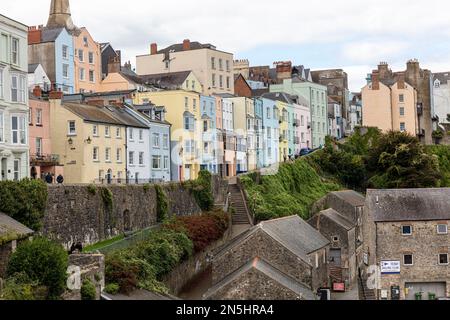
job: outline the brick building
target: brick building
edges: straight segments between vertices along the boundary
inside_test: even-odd
[[[252,88],[251,88],[242,74],[237,74],[239,75],[235,75],[234,85],[235,87],[235,95],[239,97],[244,97],[251,98],[253,94],[252,93]]]
[[[450,220],[450,188],[442,189],[368,190],[364,212],[364,250],[369,259],[368,264],[379,266],[381,274],[378,283],[377,295],[379,299],[404,299],[408,300],[441,298],[450,296],[450,273],[449,260],[450,236],[448,232],[448,227]]]
[[[299,217],[293,216],[274,220],[263,222],[237,237],[226,246],[214,254],[212,265],[213,288],[206,294],[206,299],[247,299],[258,298],[258,293],[260,299],[311,299],[318,288],[328,287],[327,259],[329,246],[329,241]],[[234,290],[238,282],[239,290]]]

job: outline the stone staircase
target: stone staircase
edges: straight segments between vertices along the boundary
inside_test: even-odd
[[[368,288],[367,285],[367,280],[362,277],[361,272],[358,277],[358,287],[360,295],[360,300],[377,300],[374,290]]]
[[[252,224],[250,220],[246,203],[243,195],[240,189],[237,184],[230,184],[229,186],[230,200],[230,204],[232,208],[236,211],[233,213],[232,220],[233,225],[247,225]]]
[[[335,266],[331,266],[330,264],[329,268],[330,276],[331,283],[343,283],[343,272],[342,268]]]

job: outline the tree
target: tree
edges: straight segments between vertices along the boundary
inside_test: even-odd
[[[419,142],[417,138],[404,132],[394,132],[392,131],[381,136],[373,146],[368,155],[368,170],[372,173],[369,182],[369,186],[376,188],[420,188],[435,187],[439,185],[439,166],[436,158],[426,152],[424,146]]]
[[[62,246],[52,241],[42,237],[38,237],[31,241],[26,241],[19,246],[16,252],[12,255],[7,268],[7,276],[12,277],[19,273],[23,273],[32,281],[36,282],[40,285],[47,287],[48,291],[47,299],[58,299],[64,291],[66,286],[68,261],[68,255]]]

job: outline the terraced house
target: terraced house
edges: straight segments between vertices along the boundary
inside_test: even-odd
[[[202,123],[202,150],[201,169],[207,170],[214,174],[218,174],[219,170],[219,158],[223,156],[218,153],[218,145],[219,143],[217,127],[216,106],[217,101],[215,97],[200,96],[201,111],[202,117],[201,119]]]
[[[264,146],[263,151],[264,155],[263,160],[263,167],[268,167],[274,165],[280,161],[279,154],[279,110],[276,101],[265,98],[261,98],[263,105],[263,113],[264,135]]]
[[[27,73],[28,69],[27,38],[28,27],[7,17],[0,15],[0,165],[1,173],[0,180],[20,180],[29,176],[28,114],[29,109],[28,104]]]

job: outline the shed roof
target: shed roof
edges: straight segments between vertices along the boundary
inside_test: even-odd
[[[433,189],[404,189],[382,190],[367,190],[366,207],[369,211],[369,214],[375,222],[417,221],[450,220],[450,188],[437,188]]]
[[[355,191],[351,190],[343,190],[345,191],[340,191],[332,192],[332,194],[336,196],[355,207],[363,207],[365,204],[365,197],[361,194]]]
[[[103,123],[117,125],[125,125],[113,116],[110,111],[103,107],[94,106],[83,104],[72,103],[64,102],[63,107],[77,115],[86,121]]]
[[[162,73],[158,74],[144,75],[139,76],[144,83],[151,85],[155,85],[159,87],[177,88],[183,85],[186,80],[193,71],[179,71],[181,72]]]
[[[0,245],[2,245],[2,242],[6,242],[23,239],[30,235],[34,233],[34,231],[7,215],[3,213],[0,213]]]
[[[341,226],[346,230],[348,231],[354,228],[355,228],[355,224],[348,220],[342,215],[333,209],[328,209],[320,212],[320,215],[322,215],[328,218]]]

